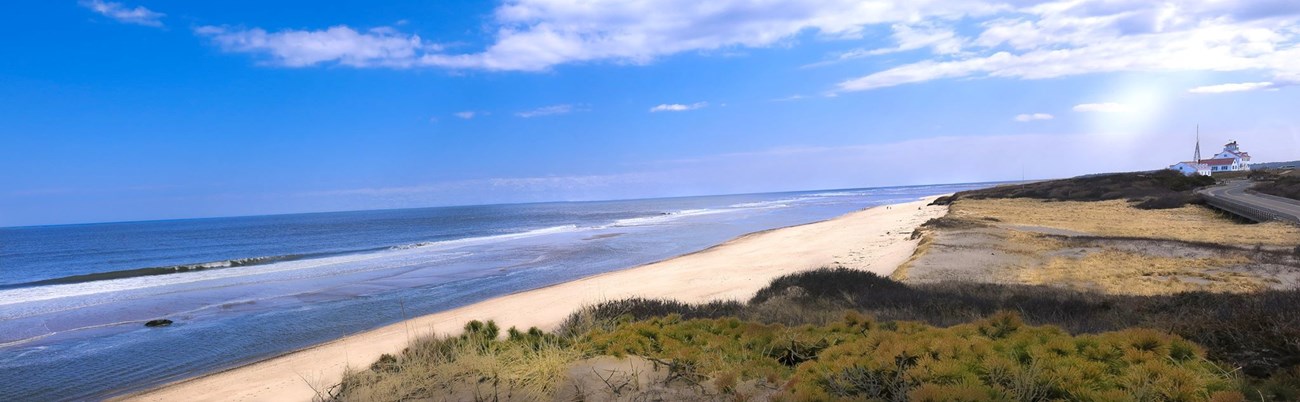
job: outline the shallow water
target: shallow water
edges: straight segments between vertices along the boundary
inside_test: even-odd
[[[749,232],[823,220],[866,207],[990,185],[966,184],[594,202],[497,205],[38,227],[0,228],[0,400],[99,399],[268,357],[415,316],[432,313],[507,294],[646,263],[700,250]],[[176,323],[165,328],[144,328],[144,321],[168,317]]]

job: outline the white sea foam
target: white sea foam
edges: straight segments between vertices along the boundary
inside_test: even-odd
[[[782,200],[766,201],[734,204],[729,206],[731,208],[754,209],[752,208],[781,208],[788,207],[793,200],[791,199],[784,199]]]
[[[682,218],[731,212],[731,210],[725,209],[688,209],[665,214],[642,217],[621,219],[617,220],[610,224],[599,228],[640,226],[661,224],[680,219]]]
[[[730,205],[729,208],[754,209],[784,208],[795,204],[823,199],[823,196],[818,196],[814,195],[780,199],[776,200],[742,203]]]
[[[472,254],[449,252],[457,248],[588,229],[572,225],[564,225],[521,232],[423,243],[374,252],[280,262],[164,275],[145,276],[67,284],[0,290],[0,306],[13,305],[62,298],[131,291],[149,288],[180,285],[217,280],[231,281],[246,277],[260,279],[269,274],[278,274],[274,280],[292,279],[296,277],[325,276],[379,269],[393,268],[393,264],[412,258],[419,262],[424,263],[463,257]],[[9,319],[30,313],[8,308],[0,312],[0,319]],[[375,263],[360,263],[371,260]]]
[[[585,229],[575,225],[561,225],[522,232],[448,240],[441,241],[423,242],[390,247],[391,250],[405,250],[409,249],[441,247],[447,248],[509,240],[552,234],[565,233],[579,231]]]
[[[854,196],[858,196],[867,195],[862,192],[842,191],[837,192],[826,192],[810,194],[810,196],[817,197],[831,197]]]

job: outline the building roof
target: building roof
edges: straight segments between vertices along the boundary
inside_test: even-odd
[[[1191,161],[1184,161],[1173,165],[1173,166],[1182,165],[1187,165],[1191,167],[1193,167],[1197,169],[1205,169],[1209,166],[1203,163],[1198,163]]]
[[[1219,158],[1217,159],[1203,159],[1199,161],[1202,163],[1211,166],[1221,166],[1234,164],[1235,158]]]

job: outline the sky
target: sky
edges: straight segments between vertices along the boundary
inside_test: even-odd
[[[498,203],[590,200],[1054,178],[1090,173],[1157,169],[1191,158],[1198,125],[1206,155],[1234,139],[1258,161],[1300,160],[1300,3],[1293,0],[1133,0],[685,1],[508,0],[500,2],[276,1],[185,2],[130,0],[18,0],[0,15],[0,226],[12,226]]]

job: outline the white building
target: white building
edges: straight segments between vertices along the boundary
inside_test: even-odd
[[[1193,162],[1180,162],[1170,166],[1169,169],[1176,170],[1184,174],[1189,176],[1194,174],[1198,174],[1204,176],[1211,176],[1211,169],[1208,164]]]
[[[1250,156],[1247,152],[1240,151],[1236,141],[1231,141],[1225,145],[1223,151],[1208,159],[1200,159],[1199,140],[1196,147],[1195,157],[1193,161],[1180,162],[1169,167],[1169,169],[1179,171],[1186,175],[1198,174],[1208,176],[1216,172],[1246,171],[1250,170],[1249,166]]]

